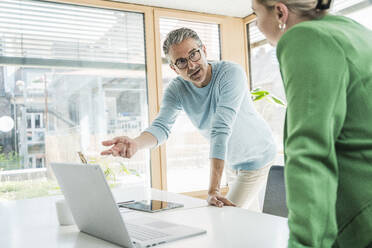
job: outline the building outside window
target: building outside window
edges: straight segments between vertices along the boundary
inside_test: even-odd
[[[144,22],[143,14],[139,13],[30,0],[5,0],[0,2],[0,81],[0,116],[9,116],[14,122],[14,127],[6,132],[0,132],[0,188],[0,201],[31,197],[23,193],[28,188],[33,187],[33,196],[41,196],[46,192],[55,193],[56,183],[53,178],[49,164],[53,162],[80,163],[77,151],[83,152],[91,163],[100,163],[111,184],[138,185],[150,185],[150,160],[148,151],[141,151],[130,160],[98,155],[105,148],[100,144],[104,140],[123,135],[135,136],[148,125],[147,85],[145,55]],[[42,183],[44,188],[36,188]]]

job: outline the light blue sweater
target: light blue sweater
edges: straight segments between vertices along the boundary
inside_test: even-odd
[[[199,130],[202,135],[210,141],[210,158],[215,158],[223,160],[231,168],[237,170],[254,170],[262,167],[275,158],[276,148],[270,128],[260,115],[256,111],[251,100],[245,73],[239,65],[229,62],[222,61],[212,63],[212,77],[210,83],[206,86],[202,88],[198,88],[190,82],[186,81],[180,76],[172,80],[165,92],[159,114],[150,127],[145,130],[156,137],[159,145],[166,141],[170,133],[179,111],[184,110],[195,127]]]

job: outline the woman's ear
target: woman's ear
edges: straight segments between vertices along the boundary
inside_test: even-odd
[[[285,24],[287,23],[289,11],[287,6],[284,4],[280,2],[279,2],[274,5],[274,12],[277,20],[279,24]]]

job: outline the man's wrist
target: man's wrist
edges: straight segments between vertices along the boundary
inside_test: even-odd
[[[143,147],[143,145],[141,141],[141,136],[138,136],[132,139],[133,141],[136,145],[138,150],[141,150]]]
[[[218,189],[209,189],[208,191],[208,195],[219,194],[220,192],[220,190]]]

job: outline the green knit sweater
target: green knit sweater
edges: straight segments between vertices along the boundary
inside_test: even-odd
[[[302,22],[289,29],[281,38],[276,48],[288,104],[285,123],[284,137],[285,157],[285,172],[290,234],[289,247],[341,247],[354,248],[372,246],[372,31],[345,17],[327,15],[321,19]]]

